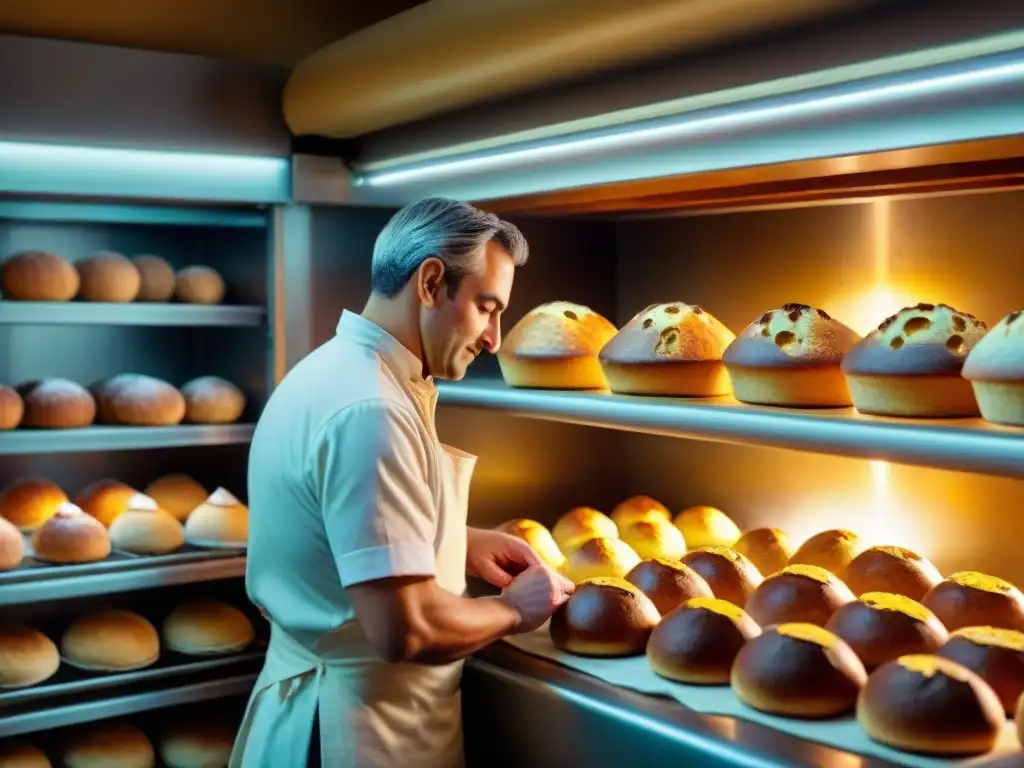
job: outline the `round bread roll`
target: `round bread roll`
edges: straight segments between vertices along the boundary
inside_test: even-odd
[[[853,404],[849,388],[840,366],[845,355],[861,338],[856,332],[831,317],[823,310],[806,305],[791,303],[765,313],[756,321],[746,327],[724,353],[723,358],[733,385],[736,398],[742,402],[788,407],[839,407]]]
[[[589,507],[577,507],[572,509],[557,520],[552,530],[553,537],[562,551],[567,553],[588,539],[596,537],[609,538],[618,538],[619,534],[617,526],[610,518],[597,510]]]
[[[762,580],[762,575],[748,559],[734,550],[721,546],[707,546],[688,552],[680,561],[692,569],[705,580],[716,598],[722,599],[741,607],[745,606],[748,600]]]
[[[783,569],[789,562],[795,550],[787,534],[777,528],[767,527],[752,530],[744,533],[732,547],[738,552],[748,558],[763,575],[771,575]]]
[[[0,766],[7,768],[53,768],[51,763],[44,752],[35,746],[24,742],[9,742],[0,743]]]
[[[970,383],[960,376],[965,357],[986,333],[986,324],[975,317],[944,304],[921,304],[904,309],[888,318],[849,351],[843,359],[842,365],[856,409],[862,413],[902,417],[943,417],[976,416],[979,411]]]
[[[35,685],[52,677],[59,668],[60,660],[56,645],[48,637],[37,630],[20,624],[5,623],[0,626],[0,689],[19,688]]]
[[[950,632],[969,626],[987,626],[1024,631],[1024,596],[1016,586],[999,578],[971,571],[953,573],[929,591],[922,600],[922,604],[933,612]]]
[[[141,277],[138,269],[132,261],[120,254],[108,251],[101,251],[76,263],[81,280],[79,296],[86,301],[123,303],[131,302],[138,296],[141,286]]]
[[[208,266],[191,266],[179,270],[176,275],[175,296],[179,301],[187,303],[211,305],[219,304],[224,300],[225,288],[224,280],[218,272]]]
[[[507,335],[497,354],[500,368],[506,384],[513,387],[585,390],[590,389],[607,389],[607,383],[598,360],[598,353],[616,333],[615,326],[588,307],[567,302],[558,301],[540,305],[529,312],[514,325]]]
[[[871,592],[888,592],[903,595],[919,602],[928,591],[942,580],[942,576],[931,562],[911,550],[894,546],[876,546],[865,549],[851,561],[847,570],[846,582],[855,595]]]
[[[948,640],[948,632],[935,615],[921,604],[905,596],[891,593],[870,592],[839,608],[824,627],[848,643],[869,671],[887,662],[904,655],[936,652]]]
[[[75,499],[75,504],[88,514],[100,521],[105,526],[109,528],[116,518],[125,512],[132,497],[136,495],[137,491],[123,482],[115,479],[106,478],[94,482],[87,486],[78,493]]]
[[[598,577],[623,577],[640,562],[640,558],[633,549],[619,539],[596,537],[587,540],[569,553],[563,575],[578,584],[587,579]]]
[[[239,388],[224,379],[214,376],[204,376],[189,381],[182,387],[181,392],[186,404],[185,418],[189,423],[204,424],[222,424],[236,422],[242,416],[246,403],[245,396]]]
[[[24,537],[17,527],[4,518],[0,517],[0,571],[6,571],[18,567],[24,558]]]
[[[0,430],[10,430],[18,427],[24,414],[24,404],[20,396],[16,390],[5,385],[0,385]]]
[[[974,347],[967,356],[962,371],[963,378],[971,383],[973,391],[983,417],[990,422],[1015,426],[1024,426],[1024,319],[1024,310],[1016,310],[1000,320]]]
[[[138,426],[170,426],[179,424],[185,416],[186,406],[184,397],[174,386],[157,378],[142,374],[126,373],[117,375],[96,385],[93,390],[96,396],[99,419],[104,423]]]
[[[184,603],[173,609],[163,622],[162,633],[165,647],[182,654],[199,656],[224,654],[243,650],[250,645],[255,636],[254,627],[244,613],[232,606],[216,600],[199,599]]]
[[[181,547],[185,542],[184,529],[181,522],[174,516],[160,509],[152,498],[136,493],[128,502],[126,511],[115,520],[108,530],[112,547],[121,551],[142,555],[157,555],[169,553]]]
[[[1017,703],[1024,691],[1024,633],[1018,631],[988,627],[965,627],[952,634],[944,645],[938,650],[937,655],[960,664],[975,673],[989,684],[998,697],[1008,717],[1014,717]]]
[[[678,560],[687,552],[687,546],[681,531],[668,520],[660,517],[636,520],[622,531],[621,540],[633,548],[640,558],[644,560],[659,557]]]
[[[32,546],[35,558],[42,561],[61,564],[72,564],[94,562],[105,559],[110,553],[111,547],[107,530],[99,521],[83,512],[79,507],[68,502],[59,506],[55,513],[39,528],[32,534]]]
[[[805,623],[789,623],[766,628],[741,649],[732,668],[731,681],[734,693],[745,704],[760,711],[783,716],[815,718],[837,716],[854,709],[860,689],[868,678],[863,664],[845,641],[819,626]]]
[[[1017,732],[1018,740],[1023,747],[1024,745],[1024,696],[1022,696],[1018,703],[1014,720]]]
[[[664,616],[652,632],[646,651],[648,661],[654,673],[669,679],[688,684],[729,684],[732,666],[740,650],[746,642],[759,635],[761,630],[753,619],[742,609],[726,601],[708,597],[691,598]]]
[[[746,610],[761,627],[785,623],[808,623],[824,627],[836,610],[853,600],[854,596],[847,586],[827,570],[815,566],[803,565],[791,565],[776,573],[765,578],[752,594],[746,604]]]
[[[733,547],[740,537],[740,530],[732,520],[719,509],[702,504],[685,509],[676,516],[673,522],[682,533],[688,547],[695,548],[710,546]]]
[[[65,768],[153,768],[156,763],[156,756],[151,743],[144,733],[133,726],[118,721],[95,722],[77,729],[65,742],[62,749],[61,758]]]
[[[651,633],[662,617],[652,602],[637,588],[623,579],[611,577],[597,577],[581,583],[570,598],[553,614],[550,625],[550,634],[555,647],[577,655],[610,657],[636,655],[644,652]]]
[[[80,283],[79,273],[71,262],[53,253],[38,251],[27,251],[13,255],[5,260],[0,268],[0,288],[5,298],[15,300],[64,302],[73,299],[78,292]]]
[[[173,473],[164,476],[151,483],[145,490],[145,494],[154,499],[159,507],[182,521],[186,520],[193,510],[205,502],[210,492],[190,476],[180,473]]]
[[[652,497],[644,495],[636,495],[628,498],[619,503],[613,510],[610,516],[620,532],[637,520],[652,517],[662,518],[667,521],[671,521],[671,514],[667,508]]]
[[[790,560],[790,564],[816,565],[833,573],[836,577],[845,582],[849,565],[867,546],[856,533],[842,529],[831,529],[816,534],[808,539],[799,547]]]
[[[635,315],[600,351],[599,360],[611,391],[623,394],[706,397],[729,394],[732,390],[721,356],[736,336],[702,307],[678,302],[651,305]]]
[[[90,426],[95,419],[97,406],[93,397],[87,389],[72,381],[60,378],[52,378],[26,383],[18,386],[17,390],[24,403],[24,412],[21,426],[28,427],[54,429],[70,429]]]
[[[137,297],[137,301],[148,302],[167,302],[173,297],[175,290],[176,277],[173,267],[163,258],[153,255],[138,255],[131,260],[140,274],[140,289]]]
[[[185,540],[195,546],[210,547],[243,548],[247,546],[248,534],[248,508],[229,492],[223,488],[217,488],[204,503],[197,507],[189,516],[184,525]]]
[[[81,670],[108,672],[136,670],[151,666],[159,659],[159,636],[154,626],[143,617],[130,611],[115,609],[103,609],[80,617],[71,623],[62,635],[60,647],[63,660],[70,665]]]
[[[39,478],[28,478],[15,481],[6,487],[0,495],[0,516],[9,521],[23,532],[32,532],[49,520],[61,505],[68,502],[68,498],[62,489],[50,480]]]
[[[940,656],[921,654],[903,656],[880,667],[871,674],[858,699],[857,718],[870,738],[892,747],[911,752],[952,755],[985,753],[994,748],[1004,721],[1004,714],[998,698],[989,685],[965,667]]]
[[[644,593],[651,600],[662,615],[667,614],[690,599],[700,597],[710,598],[714,595],[708,583],[690,567],[677,561],[660,558],[654,558],[640,562],[627,573],[625,578]]]
[[[497,530],[517,537],[528,543],[547,565],[556,570],[560,570],[566,565],[566,559],[564,555],[559,549],[553,537],[546,527],[534,520],[519,518],[508,521],[498,526]]]
[[[174,723],[165,731],[158,744],[158,753],[163,764],[168,768],[228,768],[236,731],[221,720],[196,720],[188,723]]]

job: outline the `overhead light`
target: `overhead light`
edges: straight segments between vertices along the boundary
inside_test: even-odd
[[[1004,62],[950,73],[919,77],[902,82],[866,85],[840,93],[810,95],[790,99],[782,104],[737,108],[704,117],[692,116],[654,125],[592,135],[571,136],[545,143],[502,150],[360,174],[354,184],[378,187],[411,183],[458,174],[468,174],[514,168],[545,161],[564,160],[602,151],[627,149],[653,142],[697,136],[732,129],[756,127],[794,118],[822,116],[853,109],[936,95],[973,87],[989,86],[1009,82],[1024,76],[1024,61]]]

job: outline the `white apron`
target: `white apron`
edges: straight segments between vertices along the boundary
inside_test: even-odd
[[[353,621],[319,638],[309,648],[274,623],[264,668],[255,685],[231,757],[230,768],[304,768],[306,764],[315,716],[319,713],[321,763],[326,768],[459,768],[463,765],[460,684],[462,661],[442,666],[385,663],[376,655],[357,622]],[[466,527],[469,487],[477,457],[441,444],[441,505],[435,542],[438,584],[445,589],[461,596],[466,588]]]

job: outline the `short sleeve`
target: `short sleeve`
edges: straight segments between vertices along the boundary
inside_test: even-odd
[[[415,416],[399,405],[376,400],[349,405],[323,426],[315,441],[311,469],[330,546],[343,586],[389,577],[436,574],[434,542],[438,514],[428,479],[429,467],[427,449]]]

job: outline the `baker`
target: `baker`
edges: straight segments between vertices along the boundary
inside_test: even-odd
[[[249,597],[272,624],[265,664],[253,690],[231,759],[232,767],[445,768],[463,765],[460,684],[463,657],[506,635],[537,629],[569,597],[573,585],[546,566],[525,542],[505,534],[467,527],[467,494],[475,457],[440,443],[435,427],[436,378],[458,380],[481,351],[496,352],[501,341],[500,319],[509,302],[515,268],[528,260],[528,244],[515,226],[460,202],[432,197],[398,210],[377,238],[372,257],[371,294],[361,314],[343,311],[335,336],[299,362],[275,389],[259,420],[251,446],[248,481],[250,528],[246,583]],[[500,596],[473,599],[464,596],[467,571],[502,589]]]

